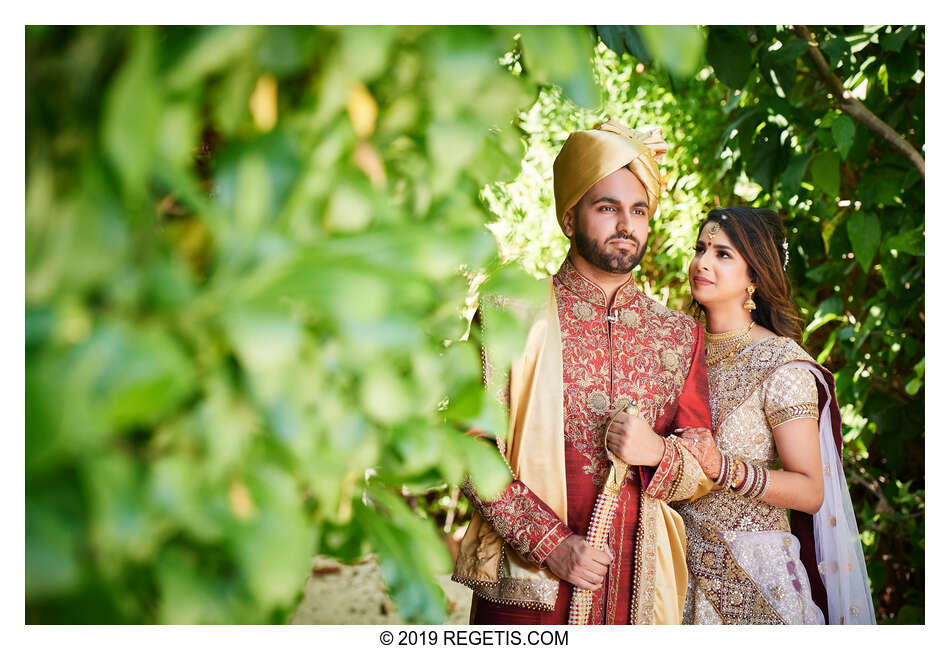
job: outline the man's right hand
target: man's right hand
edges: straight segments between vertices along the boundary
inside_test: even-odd
[[[578,587],[593,591],[599,589],[602,585],[610,563],[614,560],[614,553],[608,549],[604,551],[600,551],[589,545],[581,535],[574,534],[564,540],[548,555],[546,562],[547,567],[560,578]]]

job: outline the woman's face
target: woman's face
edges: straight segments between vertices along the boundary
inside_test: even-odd
[[[732,242],[716,221],[705,224],[696,243],[695,254],[689,266],[689,278],[692,295],[694,299],[708,309],[712,306],[736,306],[741,308],[748,296],[747,289],[751,284],[748,273],[748,265],[738,253]]]

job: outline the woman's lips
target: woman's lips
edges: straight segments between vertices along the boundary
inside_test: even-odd
[[[713,285],[713,282],[705,278],[698,276],[694,276],[694,284],[699,285]]]

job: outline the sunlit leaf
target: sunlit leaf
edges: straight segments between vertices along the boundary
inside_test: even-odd
[[[841,155],[842,159],[846,159],[854,141],[855,133],[856,128],[854,122],[850,116],[843,113],[836,116],[831,126],[832,134],[836,145]]]
[[[706,44],[704,35],[698,27],[685,25],[645,25],[638,28],[650,53],[657,62],[668,70],[676,77],[685,78],[695,73],[701,62]]]
[[[859,211],[849,216],[847,223],[847,229],[850,241],[854,247],[854,255],[864,269],[868,270],[880,244],[881,234],[880,222],[875,214]]]
[[[525,66],[533,78],[543,83],[551,83],[559,85],[568,97],[579,106],[592,109],[598,102],[598,94],[589,63],[593,47],[590,29],[582,27],[560,26],[523,27],[520,31]]]
[[[810,177],[816,186],[827,194],[832,198],[837,198],[840,191],[840,159],[837,153],[830,151],[825,151],[815,156],[811,161],[810,172]]]

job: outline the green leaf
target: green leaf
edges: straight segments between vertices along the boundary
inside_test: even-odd
[[[894,249],[895,250],[917,256],[923,256],[925,253],[925,244],[923,232],[924,225],[922,225],[917,228],[911,230],[907,230],[890,236],[884,241],[882,248],[886,250]]]
[[[834,140],[842,159],[846,159],[854,141],[856,127],[850,116],[843,113],[836,116],[831,125],[831,129]]]
[[[776,66],[783,66],[792,63],[806,52],[808,45],[806,42],[798,38],[791,38],[785,41],[779,49],[773,52],[772,63]]]
[[[397,30],[390,26],[379,26],[355,25],[339,31],[341,42],[340,59],[346,62],[346,69],[347,73],[362,80],[370,80],[379,75],[385,68],[388,62],[387,57],[392,42],[397,35]]]
[[[600,25],[595,28],[598,35],[607,47],[614,51],[619,56],[628,51],[636,59],[646,65],[650,65],[652,60],[636,26],[628,25]]]
[[[512,476],[498,449],[493,442],[489,442],[464,435],[456,435],[452,442],[465,458],[466,470],[471,479],[472,483],[479,495],[488,500],[496,499],[500,494],[511,482]]]
[[[786,152],[782,149],[781,138],[782,130],[774,124],[770,124],[757,133],[752,144],[752,158],[749,164],[750,177],[764,188],[769,189],[771,188],[778,169],[783,165]]]
[[[103,564],[106,572],[114,575],[120,573],[128,562],[145,562],[151,559],[162,541],[161,532],[165,525],[146,505],[142,467],[141,463],[120,452],[111,452],[93,458],[83,465],[83,478],[89,499],[91,512],[90,531],[90,540],[94,553]]]
[[[200,467],[190,456],[165,456],[158,460],[150,467],[147,490],[149,504],[170,521],[204,543],[218,542],[223,532],[222,528],[208,510],[204,501],[205,495],[203,491],[202,479],[207,476],[209,467],[203,463]]]
[[[177,548],[163,553],[156,565],[157,581],[160,595],[159,622],[163,624],[189,625],[202,624],[235,624],[234,615],[228,610],[227,595],[230,586],[224,581],[209,574],[194,555]]]
[[[880,224],[878,218],[875,214],[859,211],[850,215],[847,222],[847,230],[856,258],[863,268],[867,272],[880,244],[881,234]]]
[[[675,77],[682,79],[686,79],[695,73],[701,64],[705,45],[705,38],[701,29],[695,26],[683,25],[645,25],[638,28],[650,53],[655,60]]]
[[[26,603],[71,592],[79,586],[82,572],[80,555],[81,531],[76,529],[76,521],[66,516],[51,505],[37,500],[28,496],[26,511]]]
[[[158,141],[159,153],[167,163],[185,170],[193,163],[194,153],[199,144],[200,125],[197,113],[196,106],[189,102],[182,101],[167,105],[162,116]]]
[[[830,151],[823,151],[815,156],[811,162],[810,173],[810,177],[815,186],[834,199],[838,198],[840,185],[840,159],[837,153]]]
[[[851,54],[851,46],[845,38],[838,36],[834,36],[821,43],[820,48],[825,55],[827,56],[831,70],[835,70],[842,61],[847,61]]]
[[[545,26],[520,28],[524,65],[531,76],[542,83],[552,83],[561,87],[568,98],[583,108],[595,108],[599,101],[599,92],[593,77],[590,64],[590,58],[593,53],[593,42],[589,28],[568,26]]]
[[[213,92],[212,115],[216,126],[226,135],[232,135],[249,115],[249,101],[257,80],[258,70],[247,60],[239,60],[227,73],[223,80]]]
[[[229,26],[204,29],[193,46],[184,54],[167,74],[167,83],[170,90],[181,91],[195,86],[207,76],[225,68],[248,51],[256,42],[260,33],[257,29],[247,26]]]
[[[383,580],[396,603],[401,615],[411,623],[437,624],[444,621],[447,614],[445,597],[433,574],[450,572],[452,567],[451,558],[432,526],[412,513],[401,499],[387,492],[380,486],[372,484],[367,489],[368,505],[357,501],[354,513],[359,524],[377,552]]]
[[[905,42],[910,35],[914,33],[913,27],[905,25],[899,27],[888,33],[882,34],[879,36],[882,49],[885,52],[899,52],[903,47]]]
[[[625,32],[629,30],[630,26],[618,25],[598,25],[594,27],[598,36],[605,45],[619,56],[627,52],[627,48],[624,39]]]
[[[367,369],[362,379],[360,393],[360,399],[363,412],[384,424],[394,424],[405,418],[410,413],[411,397],[409,388],[402,377],[387,363],[378,363]]]
[[[257,58],[262,68],[280,75],[288,75],[299,71],[307,66],[314,56],[320,44],[320,34],[310,26],[298,26],[273,26],[261,29],[265,33],[257,52]]]
[[[427,134],[427,151],[435,164],[434,175],[434,188],[436,192],[445,193],[451,189],[462,171],[482,149],[486,135],[485,131],[475,124],[461,119],[459,120],[434,122],[429,127]]]
[[[146,28],[140,28],[135,31],[131,55],[107,91],[104,104],[102,134],[104,147],[128,194],[134,196],[141,196],[145,190],[146,178],[152,165],[152,156],[156,148],[156,138],[162,118],[163,91],[156,77],[155,40],[151,30]]]
[[[895,54],[890,55],[884,60],[888,70],[888,75],[889,81],[900,84],[908,81],[919,70],[919,58],[916,52],[910,48],[906,48]]]
[[[822,364],[826,361],[836,344],[838,337],[832,333],[828,338],[820,353],[816,357],[817,363]]]
[[[264,611],[277,607],[288,607],[295,601],[303,586],[301,578],[307,575],[314,551],[315,534],[303,508],[303,500],[292,476],[274,464],[258,464],[247,479],[247,489],[254,506],[252,511],[244,516],[238,510],[235,534],[229,537],[248,588]]]
[[[780,178],[780,182],[785,191],[792,196],[798,194],[809,162],[809,156],[802,154],[796,154],[791,159],[785,170]]]
[[[814,315],[813,319],[806,327],[803,334],[803,343],[807,341],[810,334],[819,329],[830,322],[840,319],[844,308],[843,302],[841,298],[836,295],[823,301],[819,306]],[[835,339],[832,336],[828,338]]]
[[[740,89],[744,87],[752,68],[752,62],[751,49],[746,41],[738,37],[730,30],[710,27],[706,50],[707,61],[712,65],[718,78],[731,88]]]
[[[141,330],[133,332],[109,329],[99,332],[90,342],[89,354],[101,354],[100,360],[105,362],[90,388],[100,401],[100,408],[112,425],[121,428],[155,423],[157,419],[175,407],[194,390],[196,375],[191,362],[174,339],[166,333],[158,330]]]

